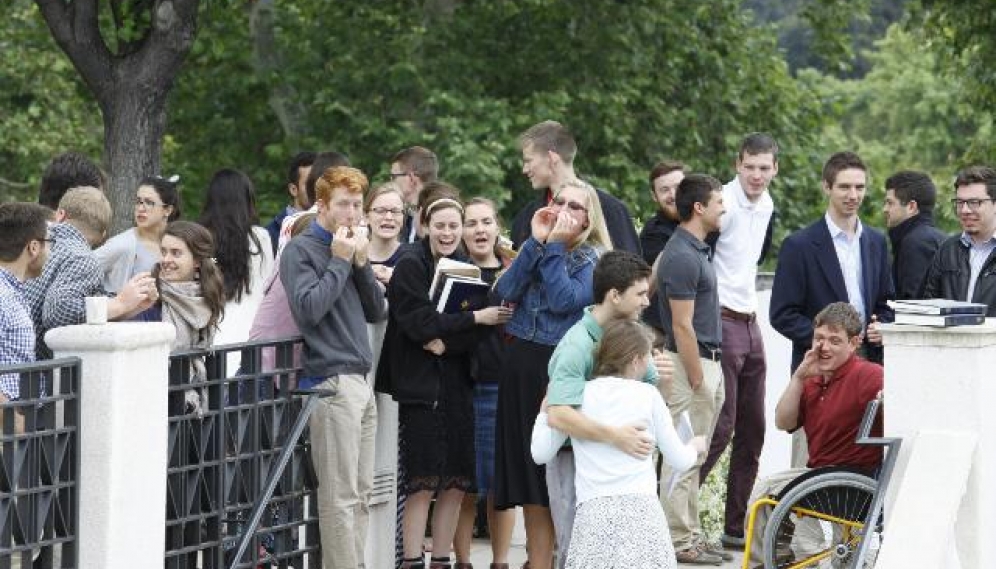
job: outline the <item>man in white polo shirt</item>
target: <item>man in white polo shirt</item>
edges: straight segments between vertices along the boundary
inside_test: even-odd
[[[721,540],[724,546],[742,549],[744,537],[744,516],[757,471],[765,433],[764,399],[765,395],[766,362],[762,337],[756,318],[758,303],[755,283],[758,265],[766,252],[770,239],[774,205],[767,188],[778,172],[778,145],[772,137],[763,133],[751,133],[742,140],[736,160],[737,176],[723,187],[723,201],[727,208],[715,248],[714,264],[717,276],[722,325],[722,365],[725,389],[725,399],[711,440],[709,453],[700,470],[700,480],[704,481],[732,439],[731,459],[727,483],[724,530]]]

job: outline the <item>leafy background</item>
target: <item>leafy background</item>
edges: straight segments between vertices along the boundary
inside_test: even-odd
[[[658,159],[677,158],[724,181],[732,177],[736,144],[747,131],[771,132],[781,144],[780,173],[772,189],[781,218],[775,241],[819,216],[824,207],[818,172],[831,151],[856,149],[871,166],[871,190],[861,215],[871,225],[881,225],[882,182],[893,171],[910,168],[930,172],[947,198],[955,171],[972,162],[996,163],[992,110],[996,99],[996,23],[988,0],[860,0],[853,2],[786,0],[633,0],[626,2],[597,0],[369,0],[365,2],[313,2],[302,0],[203,0],[196,42],[171,93],[161,171],[143,174],[181,174],[185,210],[195,216],[211,173],[222,167],[242,168],[255,182],[263,221],[285,204],[285,163],[300,149],[343,151],[376,181],[386,177],[390,155],[413,143],[432,147],[441,158],[443,177],[470,195],[487,195],[502,205],[507,219],[532,195],[521,174],[516,135],[539,120],[556,119],[572,127],[580,144],[578,172],[626,201],[638,222],[653,213],[645,175]],[[0,12],[0,200],[33,199],[41,173],[51,156],[73,148],[98,159],[103,148],[103,125],[96,105],[65,56],[57,49],[32,0],[4,0]],[[115,27],[103,1],[100,23],[111,48],[139,36],[153,2],[133,2],[123,26]],[[725,460],[704,487],[704,526],[715,538],[721,513]],[[938,219],[947,230],[957,227],[950,211],[941,206]]]

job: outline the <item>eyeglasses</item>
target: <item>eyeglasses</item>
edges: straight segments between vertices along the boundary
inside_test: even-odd
[[[559,207],[563,207],[566,205],[569,210],[576,212],[588,212],[588,209],[583,205],[577,202],[573,201],[568,201],[564,198],[558,196],[552,200],[551,204]]]
[[[375,207],[370,209],[371,212],[382,216],[390,215],[395,216],[402,216],[405,210],[398,208]]]
[[[393,180],[397,178],[406,176],[410,173],[406,172],[402,172],[398,173],[394,172],[390,172],[389,176],[390,176],[392,180]]]
[[[964,200],[953,198],[950,200],[956,212],[962,210],[963,206],[967,205],[970,211],[977,212],[984,202],[995,201],[991,198],[977,199],[970,199]]]
[[[135,200],[134,207],[137,208],[143,207],[147,209],[152,209],[163,205],[148,199],[139,198]]]

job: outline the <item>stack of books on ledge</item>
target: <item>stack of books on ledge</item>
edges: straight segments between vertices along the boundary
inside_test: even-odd
[[[477,266],[443,257],[439,260],[429,292],[430,301],[436,306],[436,312],[450,314],[460,312],[477,310],[488,306],[488,293],[491,287],[480,278],[480,270]]]
[[[895,312],[895,323],[900,324],[939,327],[977,325],[985,323],[987,306],[983,304],[943,299],[928,299],[924,300],[904,300],[888,301]]]

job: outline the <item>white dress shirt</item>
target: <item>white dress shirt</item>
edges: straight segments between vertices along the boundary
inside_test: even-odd
[[[713,260],[717,277],[719,301],[722,306],[737,312],[752,313],[757,311],[758,303],[756,289],[757,264],[761,254],[766,233],[774,208],[769,192],[765,191],[755,203],[750,201],[741,186],[738,176],[723,187],[723,197],[726,210],[721,219],[721,230]]]
[[[835,224],[827,211],[825,218],[834,245],[837,258],[843,275],[849,302],[858,312],[863,322],[866,322],[866,309],[863,298],[862,289],[862,268],[860,239],[863,232],[863,226],[859,219],[856,219],[856,228],[853,238],[849,237],[846,232]]]

